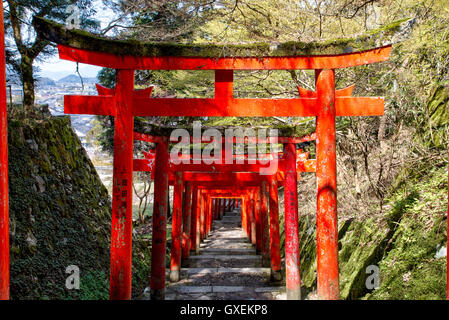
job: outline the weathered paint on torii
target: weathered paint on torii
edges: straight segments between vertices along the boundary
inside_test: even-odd
[[[121,168],[114,172],[113,225],[120,225],[115,231],[120,240],[129,233],[131,222],[131,210],[122,199],[123,192],[131,195],[131,187],[122,183],[130,180],[132,172],[132,146],[133,116],[254,116],[259,117],[282,116],[316,116],[317,150],[317,286],[320,299],[339,299],[338,242],[336,190],[335,125],[335,116],[370,116],[383,114],[384,104],[383,98],[374,98],[337,96],[335,90],[335,69],[384,61],[388,59],[391,49],[389,45],[365,51],[337,55],[319,56],[262,57],[219,57],[149,56],[131,56],[87,50],[74,45],[70,46],[60,39],[58,46],[60,58],[82,63],[93,64],[117,69],[117,84],[113,94],[94,96],[64,96],[65,113],[111,115],[116,117],[114,159],[114,168]],[[316,96],[291,99],[237,99],[233,97],[233,70],[247,70],[268,69],[316,69]],[[137,69],[189,69],[215,70],[215,97],[210,99],[181,99],[138,97],[133,89],[133,72]],[[129,274],[128,263],[120,264],[118,256],[130,254],[130,243],[121,241],[117,243],[113,240],[111,251],[111,299],[130,298],[130,279],[121,280],[125,274]],[[298,245],[297,216],[296,170],[288,166],[285,187],[286,219],[286,251],[294,250]],[[299,276],[299,254],[286,262],[287,274],[294,275],[294,283],[286,288],[289,299],[300,299]],[[158,283],[152,286],[152,298],[164,298],[162,260],[152,264],[152,269],[158,268],[159,276],[151,279]],[[154,218],[164,226],[153,225],[161,230],[160,234],[165,236],[165,212],[158,212],[166,203],[167,196],[161,196],[162,205],[158,203],[159,197],[156,193]],[[292,144],[286,144],[283,151],[289,157],[296,157]],[[162,168],[156,168],[156,174],[168,169],[168,161],[164,160],[162,165],[156,158],[156,165],[161,164]],[[166,175],[161,179],[161,192],[166,192],[168,181]],[[153,234],[153,250],[164,242]],[[166,143],[157,143],[164,151],[164,158],[168,152]],[[155,183],[157,188],[158,180],[156,176]],[[113,288],[115,284],[123,287]]]
[[[145,44],[134,42],[108,40],[75,30],[68,30],[63,26],[35,17],[33,24],[40,37],[57,43],[61,59],[117,69],[117,80],[114,95],[94,96],[65,96],[65,112],[72,113],[115,115],[112,231],[117,235],[111,239],[111,299],[129,299],[131,295],[131,282],[130,275],[132,215],[128,204],[131,200],[133,116],[316,116],[317,122],[317,283],[319,299],[339,299],[335,149],[335,116],[383,115],[383,98],[336,97],[334,69],[368,64],[388,60],[392,45],[409,36],[411,21],[400,21],[389,26],[348,41],[308,44],[292,42],[273,46],[265,44],[245,47],[241,45],[197,45]],[[316,97],[292,99],[234,99],[232,89],[233,75],[231,70],[275,70],[316,69]],[[216,70],[215,99],[172,99],[140,97],[138,92],[134,90],[134,69],[171,70]],[[156,165],[155,185],[167,191],[168,179],[159,176],[168,166],[168,154],[166,146],[159,147],[160,167]],[[2,209],[0,220],[2,243],[7,242],[8,216],[5,199],[4,179],[1,191]],[[164,229],[167,196],[155,200],[155,214],[163,223],[158,228]],[[9,251],[1,246],[0,261],[9,265]],[[5,290],[10,291],[7,272],[0,274],[0,284],[8,284]],[[6,129],[0,127],[2,148],[5,144]],[[289,184],[293,185],[295,175],[290,168]],[[163,297],[163,288],[154,292],[154,297]],[[160,245],[160,239],[153,239],[153,247]],[[297,212],[297,204],[292,203],[291,209]],[[297,213],[293,212],[288,220],[295,219]],[[1,176],[5,175],[6,169],[2,167]],[[289,297],[294,297],[297,291],[292,291]],[[1,297],[9,297],[3,291]]]
[[[202,172],[200,176],[190,177],[189,181],[194,182],[197,187],[211,189],[232,187],[236,193],[244,192],[243,203],[249,204],[248,208],[242,206],[242,225],[244,230],[256,246],[262,253],[263,261],[267,264],[270,259],[269,248],[271,244],[271,273],[273,279],[279,280],[280,274],[280,252],[273,252],[280,249],[278,216],[270,218],[278,223],[269,223],[272,236],[269,240],[268,233],[268,183],[273,177],[256,174],[257,172],[244,172],[252,175],[252,179],[240,180],[240,176],[231,176],[238,173],[231,170],[243,170],[232,163],[217,168],[200,164],[195,165],[195,170],[202,170],[209,171],[213,168],[212,172]],[[282,154],[268,154],[271,161],[275,160],[277,165],[279,158],[284,158],[281,166],[293,171],[284,171],[277,170],[274,175],[276,180],[288,182],[290,180],[290,185],[283,183],[290,192],[285,194],[285,198],[293,203],[297,200],[296,179],[300,178],[299,172],[315,171],[315,161],[307,159],[309,153],[302,153],[302,149],[296,150],[296,142],[311,141],[315,139],[315,134],[301,138],[293,138],[281,137],[277,139],[284,142],[288,150]],[[170,173],[166,171],[166,175],[173,174],[172,180],[175,187],[173,204],[172,237],[172,244],[170,274],[170,281],[179,281],[179,270],[181,263],[181,226],[182,214],[178,208],[181,208],[182,190],[183,179],[186,183],[186,176],[193,167],[177,165],[173,167]],[[286,283],[289,295],[299,295],[300,285],[299,272],[299,245],[290,245],[286,251],[286,258],[289,263],[287,269]],[[199,243],[209,231],[212,223],[212,216],[210,207],[213,196],[208,195],[206,209],[202,211],[201,222],[198,216],[191,220],[191,225],[202,226],[200,237],[193,231],[192,238],[195,242],[195,250],[199,249]],[[145,159],[133,159],[140,165],[134,166],[134,171],[149,171],[153,174],[157,153],[144,152]],[[286,237],[289,243],[298,243],[298,218],[294,219],[285,225],[289,233]],[[139,133],[134,133],[134,139],[159,144],[162,138]],[[295,208],[287,205],[285,208],[286,216],[293,216]],[[210,181],[210,174],[220,173],[220,180]],[[259,187],[260,194],[244,191],[249,188]],[[272,215],[278,215],[278,207],[270,210]],[[259,139],[253,137],[247,137],[246,141]],[[152,253],[162,256],[163,252]],[[260,170],[252,166],[250,170]],[[277,200],[271,204],[277,205]],[[251,198],[251,203],[247,202]],[[188,256],[187,252],[184,256]]]

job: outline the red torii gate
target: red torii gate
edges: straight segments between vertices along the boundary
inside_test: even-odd
[[[394,24],[389,33],[384,29],[358,38],[360,51],[353,51],[349,42],[343,42],[345,46],[330,54],[318,53],[327,48],[325,44],[314,44],[305,50],[298,50],[295,43],[288,43],[275,46],[257,46],[253,49],[242,46],[233,46],[234,53],[229,53],[221,46],[217,46],[155,44],[143,45],[133,42],[116,42],[67,29],[60,25],[35,17],[33,24],[41,37],[58,44],[60,58],[72,61],[117,69],[117,80],[113,95],[87,96],[65,96],[65,113],[115,115],[112,229],[117,236],[111,240],[111,299],[127,299],[131,298],[130,283],[131,250],[124,244],[131,241],[132,222],[131,209],[127,204],[131,203],[133,116],[252,116],[256,117],[287,116],[316,116],[317,150],[316,174],[317,178],[317,284],[319,297],[323,299],[339,299],[337,211],[336,196],[335,116],[374,116],[383,114],[383,98],[373,98],[338,96],[335,89],[335,69],[363,65],[388,60],[392,44],[398,41],[393,30],[402,32],[402,25],[409,23]],[[316,91],[312,97],[302,97],[294,99],[234,99],[233,94],[233,70],[275,70],[315,69]],[[175,99],[142,97],[139,92],[134,90],[134,71],[143,69],[160,70],[215,70],[215,99]],[[2,95],[0,103],[0,137],[2,145],[0,183],[1,200],[0,231],[0,280],[1,298],[9,298],[9,267],[7,182],[5,165],[7,161],[5,149],[6,142],[5,99]],[[287,213],[285,221],[297,221],[296,176],[296,168],[286,167],[285,188]],[[167,170],[168,156],[166,145],[159,142],[157,155],[162,161],[156,163],[155,183],[167,191],[168,179],[161,174]],[[155,198],[155,214],[163,220],[167,197],[165,193],[162,198]],[[360,42],[372,43],[374,36],[380,47],[372,48],[360,46]],[[285,149],[287,158],[296,155],[288,143]],[[4,67],[0,71],[1,89],[4,89]],[[4,41],[1,41],[0,55],[4,55]],[[161,239],[153,239],[153,246],[159,246]],[[298,230],[286,230],[287,236]],[[289,297],[297,296],[297,292],[289,292]],[[400,42],[404,38],[402,34],[398,38]],[[286,246],[297,245],[289,242]],[[111,48],[113,52],[103,52]]]
[[[242,224],[244,229],[257,249],[263,252],[264,261],[268,260],[268,233],[264,226],[269,226],[266,212],[268,208],[267,182],[272,178],[257,174],[262,166],[257,164],[251,166],[231,164],[214,165],[198,164],[172,165],[170,160],[170,165],[166,173],[174,186],[174,190],[172,230],[172,245],[170,275],[171,281],[179,281],[179,270],[181,263],[181,221],[183,221],[181,210],[183,184],[186,180],[194,181],[203,188],[208,184],[208,188],[218,189],[222,190],[225,187],[236,187],[240,190],[255,187],[260,188],[260,200],[257,193],[247,192],[242,201]],[[315,134],[299,138],[281,137],[277,139],[292,148],[280,156],[276,154],[270,156],[275,159],[278,166],[274,179],[283,181],[288,174],[284,171],[288,166],[292,167],[296,179],[300,178],[299,172],[310,171],[315,171],[315,161],[307,159],[309,154],[296,149],[295,143],[315,140]],[[294,291],[299,294],[300,287],[299,268],[299,244],[286,247],[286,259],[292,261],[287,268],[287,291]],[[272,237],[271,245],[272,249],[271,270],[273,279],[280,279],[280,253],[273,250],[279,251],[279,241],[278,208],[271,208],[274,216],[270,225]],[[205,210],[201,210],[201,224],[195,210],[190,224],[196,226],[202,225],[201,234],[195,234],[196,230],[192,233],[192,239],[195,239],[195,249],[199,248],[199,241],[203,239],[210,229],[212,223],[211,204],[209,196]],[[157,153],[144,152],[145,159],[134,159],[134,171],[149,171],[153,174]],[[228,174],[233,171],[248,171],[247,174],[253,174],[251,179],[243,180],[221,176],[219,181],[199,182],[215,173]],[[151,290],[161,290],[165,287],[162,272],[165,264],[158,260],[161,264],[152,270]],[[286,230],[293,230],[287,237],[288,243],[298,243],[298,232],[293,232],[299,228],[297,219],[286,223]],[[167,144],[167,139],[163,137],[157,137],[139,133],[134,133],[134,139],[154,143],[162,143]],[[202,177],[195,178],[182,176],[193,171],[202,171]],[[270,140],[251,137],[241,138],[233,137],[232,141],[241,140],[249,141]],[[152,256],[164,256],[165,249],[161,252],[153,250]],[[285,205],[286,216],[293,209]],[[249,209],[245,206],[248,196],[250,200]],[[296,185],[290,196],[297,194]],[[159,225],[159,221],[153,220],[153,225]],[[269,202],[277,206],[277,200]],[[255,200],[258,206],[252,205]],[[157,190],[155,185],[155,192],[164,192]],[[189,226],[188,218],[185,225]],[[153,234],[159,230],[154,229]],[[198,142],[203,142],[201,138]],[[188,256],[186,252],[183,256]],[[161,239],[165,238],[162,234]]]
[[[320,299],[339,299],[338,241],[336,191],[335,116],[371,116],[383,114],[384,98],[349,97],[335,96],[335,69],[373,63],[388,60],[391,50],[390,45],[365,51],[337,55],[321,56],[259,57],[219,57],[144,56],[116,55],[112,53],[99,52],[66,45],[59,39],[59,58],[67,60],[117,69],[116,87],[112,94],[96,96],[75,96],[69,95],[64,97],[64,113],[108,115],[115,116],[112,227],[116,236],[111,241],[111,299],[129,299],[131,295],[130,284],[130,263],[122,263],[131,259],[131,247],[124,244],[131,242],[131,207],[127,205],[131,200],[133,116],[188,116],[192,117],[219,116],[227,117],[316,116],[317,152],[317,286]],[[259,69],[312,69],[316,70],[316,92],[313,97],[290,99],[237,99],[233,97],[233,70],[255,70]],[[136,69],[167,70],[215,70],[215,97],[209,99],[143,98],[134,91],[134,73]],[[167,180],[163,173],[168,169],[168,152],[166,143],[157,143],[157,155],[161,161],[156,160],[155,187],[165,191],[155,195],[154,218],[165,224],[165,216]],[[296,168],[287,166],[285,182],[286,227],[298,224],[287,223],[298,219],[298,211],[296,187]],[[286,228],[286,249],[298,246],[298,242],[288,238],[297,238],[298,230]],[[286,262],[287,270],[299,266],[299,255]],[[153,250],[158,249],[164,241],[153,234]],[[285,151],[287,158],[296,153],[292,144],[286,144]],[[163,296],[163,287],[160,283],[153,292],[154,297]],[[299,287],[288,291],[288,297],[299,297]],[[47,39],[56,40],[44,34]],[[164,229],[163,225],[153,227]]]

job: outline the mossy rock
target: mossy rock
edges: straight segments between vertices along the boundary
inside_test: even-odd
[[[433,126],[438,127],[449,124],[449,84],[443,85],[445,84],[441,84],[437,86],[432,92],[428,100],[427,105],[427,109]]]

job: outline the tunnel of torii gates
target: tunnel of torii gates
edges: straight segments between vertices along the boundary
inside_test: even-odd
[[[299,238],[297,211],[297,181],[300,177],[300,172],[315,172],[316,161],[308,159],[309,152],[303,153],[301,149],[296,150],[296,145],[303,142],[315,140],[315,134],[301,138],[279,137],[276,140],[284,145],[284,152],[263,155],[253,159],[255,163],[220,163],[204,164],[184,163],[174,164],[169,155],[167,137],[156,137],[134,132],[134,139],[156,144],[156,152],[144,152],[145,159],[133,159],[133,171],[149,171],[154,182],[154,204],[166,212],[169,184],[174,185],[172,223],[172,234],[170,272],[170,280],[174,282],[179,280],[181,259],[188,259],[190,249],[199,254],[199,244],[207,235],[211,229],[213,220],[221,219],[224,209],[224,199],[241,199],[241,210],[242,228],[258,252],[262,253],[263,265],[271,268],[271,276],[273,280],[280,280],[281,274],[280,244],[278,206],[278,182],[285,186],[285,203],[290,204],[285,206],[285,216],[294,218],[285,221],[286,237],[286,286],[288,296],[292,299],[300,299]],[[165,270],[166,234],[165,225],[165,216],[159,211],[153,211],[152,256],[150,290],[155,298],[163,296],[165,285]],[[252,137],[246,137],[246,142],[255,143],[266,142],[272,138],[263,139]],[[272,167],[272,160],[276,163],[270,175],[260,174],[262,168]],[[250,155],[235,155],[234,159],[243,158],[250,159]],[[231,142],[245,142],[243,138],[234,137]],[[181,155],[179,159],[190,160],[194,157]],[[269,161],[260,164],[260,159]],[[211,142],[208,138],[200,142]],[[225,160],[223,151],[220,156]],[[271,211],[268,219],[268,207]]]
[[[335,70],[381,62],[389,59],[392,45],[408,38],[414,20],[402,20],[353,38],[330,41],[306,43],[302,42],[234,44],[182,44],[111,40],[80,30],[68,29],[62,25],[34,16],[33,25],[40,37],[58,45],[60,59],[116,69],[116,87],[97,96],[65,95],[64,100],[64,111],[68,114],[110,115],[115,117],[114,144],[110,287],[110,299],[131,299],[132,192],[133,164],[134,116],[247,117],[316,117],[316,161],[313,165],[317,183],[317,290],[319,299],[339,299],[339,287],[335,122],[336,116],[381,116],[384,111],[384,99],[375,97],[351,97],[351,88],[340,91],[335,88]],[[182,165],[178,167],[169,164],[167,137],[161,137],[156,146],[154,171],[155,191],[153,219],[151,286],[152,298],[164,299],[165,254],[154,254],[165,251],[166,213],[169,182],[175,185],[174,228],[177,233],[183,216],[179,195],[183,185],[192,192],[192,204],[205,210],[191,209],[191,216],[200,215],[190,228],[191,234],[190,248],[198,245],[198,237],[204,237],[210,228],[210,222],[219,210],[211,207],[217,200],[233,198],[240,201],[243,213],[242,224],[245,232],[267,258],[266,201],[269,188],[270,226],[270,237],[277,237],[277,199],[276,186],[279,182],[284,185],[286,248],[286,274],[288,298],[299,298],[298,212],[297,171],[295,143],[283,140],[284,152],[276,175],[262,177],[258,172],[263,163],[222,165],[213,170],[209,167]],[[233,97],[233,70],[315,70],[315,91],[300,90],[300,97],[292,99],[242,99]],[[151,89],[134,90],[134,70],[215,70],[215,93],[213,98],[150,98]],[[9,224],[8,201],[5,64],[1,63],[0,148],[0,298],[9,299]],[[179,278],[179,233],[172,251],[171,264],[172,278]],[[270,239],[270,264],[274,272],[279,271],[277,240]],[[0,60],[5,61],[3,23],[0,23]],[[226,185],[230,181],[239,181],[238,192]]]

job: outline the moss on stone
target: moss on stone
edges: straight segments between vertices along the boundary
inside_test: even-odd
[[[427,108],[432,124],[437,127],[444,125],[449,124],[449,84],[438,84],[433,90],[427,103]]]
[[[36,30],[43,38],[56,43],[76,48],[109,53],[117,55],[150,56],[174,56],[197,57],[254,57],[289,56],[333,55],[367,50],[395,44],[409,37],[414,20],[408,19],[403,19],[382,27],[351,38],[336,39],[314,42],[306,42],[294,41],[282,43],[249,43],[229,44],[225,43],[197,44],[150,42],[141,42],[134,40],[115,40],[95,35],[83,30],[67,29],[63,25],[35,16],[33,20],[33,24]]]
[[[76,265],[80,268],[81,282],[86,283],[86,276],[109,273],[109,246],[111,209],[107,192],[85,152],[78,138],[71,128],[69,117],[33,118],[23,119],[10,116],[8,123],[8,145],[11,237],[11,295],[13,299],[80,299],[84,297],[103,298],[95,293],[91,296],[93,288],[82,286],[81,290],[69,290],[65,289],[66,267],[70,265]]]
[[[446,259],[436,257],[436,252],[447,244],[447,221],[445,215],[447,208],[447,169],[443,167],[429,169],[429,164],[422,164],[428,169],[405,170],[403,175],[397,177],[403,182],[393,183],[396,187],[390,191],[391,196],[385,205],[388,209],[381,218],[354,218],[339,222],[339,245],[340,291],[342,299],[445,299],[446,289]],[[316,291],[316,229],[314,217],[301,216],[299,220],[301,263],[301,277],[304,292]],[[380,272],[380,287],[372,291],[366,288],[367,268],[371,265],[378,265]]]

